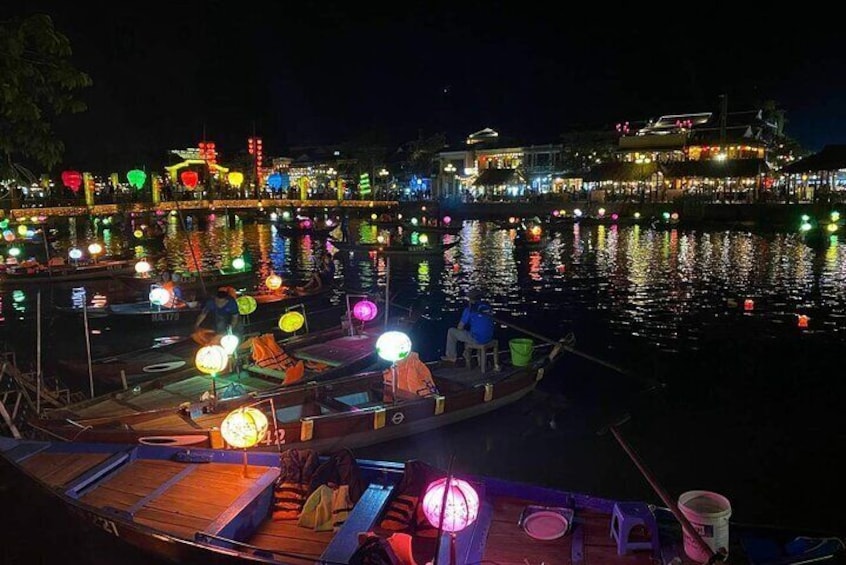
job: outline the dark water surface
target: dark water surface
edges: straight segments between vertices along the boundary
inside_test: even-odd
[[[846,442],[843,414],[846,247],[835,243],[818,252],[792,234],[654,229],[647,226],[568,226],[552,235],[548,247],[537,251],[515,249],[512,233],[484,223],[467,221],[457,246],[439,257],[391,259],[390,286],[395,302],[413,307],[425,316],[411,338],[424,360],[442,354],[446,329],[457,322],[466,289],[481,288],[502,320],[557,340],[572,333],[575,350],[622,369],[618,371],[578,355],[566,354],[529,397],[492,414],[415,437],[358,450],[358,456],[394,460],[420,458],[445,467],[454,454],[456,469],[611,497],[662,502],[610,434],[596,433],[613,417],[631,414],[621,432],[673,498],[692,488],[718,491],[733,503],[733,520],[846,533],[841,510],[844,504],[842,452]],[[3,470],[2,499],[7,518],[15,517],[0,543],[2,562],[149,563],[111,540],[82,536],[64,515],[41,503]],[[247,250],[262,281],[273,270],[291,284],[305,280],[312,267],[312,252],[327,245],[318,237],[283,238],[268,224],[228,228],[219,220],[205,230],[184,233],[171,224],[166,253],[156,266],[185,267],[193,262],[191,248],[205,268],[226,266]],[[44,313],[45,373],[61,358],[84,358],[83,327],[77,318],[53,316],[52,305],[71,305],[74,285],[40,288]],[[35,307],[38,288],[3,288],[0,333],[25,365],[35,352]],[[382,294],[388,267],[384,258],[337,253],[338,279],[351,288]],[[147,346],[157,337],[186,330],[118,329],[92,319],[94,357]],[[133,296],[115,280],[87,286],[88,298],[98,291],[115,303]],[[342,311],[343,298],[337,292],[319,305],[331,320]],[[103,239],[112,253],[129,249],[117,233]],[[498,329],[501,347],[520,333],[503,325]],[[656,381],[664,384],[658,393],[637,396],[635,392]],[[362,224],[359,236],[372,241],[376,230]],[[798,315],[810,316],[808,329],[797,327]],[[80,228],[75,245],[87,241]]]

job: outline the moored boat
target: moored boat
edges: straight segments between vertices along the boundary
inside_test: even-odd
[[[30,284],[88,280],[117,277],[134,271],[135,260],[129,259],[103,259],[96,262],[44,266],[40,265],[36,267],[28,268],[23,267],[7,268],[0,276],[0,283],[15,284]]]
[[[205,285],[211,288],[222,285],[235,285],[252,281],[256,275],[252,270],[218,270],[218,271],[199,273],[195,271],[176,273],[180,275],[179,286],[185,290],[199,290]],[[140,291],[149,290],[152,284],[161,283],[157,279],[148,275],[128,274],[117,277],[121,282],[134,290]]]
[[[480,475],[453,474],[420,461],[396,462],[354,459],[350,452],[339,451],[319,460],[309,450],[292,450],[283,454],[149,445],[38,442],[0,437],[0,469],[56,512],[63,512],[89,535],[113,537],[147,555],[179,563],[217,563],[336,564],[381,562],[362,559],[372,546],[395,563],[426,563],[523,565],[541,563],[684,565],[695,563],[685,546],[690,540],[669,509],[640,501],[623,500],[549,488]],[[834,563],[843,557],[844,541],[838,537],[806,536],[801,532],[734,524],[725,522],[729,562],[738,564],[779,565],[819,562]],[[457,514],[441,514],[434,500],[440,495]],[[716,541],[715,529],[702,527],[701,537]],[[33,563],[40,548],[32,548]]]
[[[408,245],[385,245],[376,243],[372,244],[362,243],[357,244],[331,240],[331,244],[341,251],[345,251],[355,253],[369,253],[374,252],[389,255],[407,255],[411,256],[420,255],[437,255],[449,250],[457,245],[459,241],[454,241],[444,244]]]

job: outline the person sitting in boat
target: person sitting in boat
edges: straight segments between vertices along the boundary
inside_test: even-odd
[[[479,345],[487,343],[493,339],[494,331],[494,323],[491,317],[492,311],[491,305],[482,300],[481,292],[475,289],[469,291],[467,295],[468,304],[463,311],[460,321],[457,326],[449,329],[447,334],[445,355],[440,358],[444,361],[455,363],[458,355],[457,348],[459,342]]]
[[[305,286],[301,287],[301,291],[306,292],[315,292],[327,286],[331,285],[334,279],[335,271],[335,265],[332,256],[328,253],[324,253],[321,258],[319,268],[313,272],[310,280]]]
[[[171,274],[170,271],[163,271],[161,276],[162,280],[161,287],[169,292],[170,299],[163,306],[166,308],[183,308],[187,305],[184,299],[183,293],[178,283],[181,281],[180,275],[176,273]]]
[[[235,298],[230,294],[229,287],[220,287],[214,297],[208,299],[196,320],[194,326],[195,331],[200,328],[201,324],[212,314],[215,333],[222,335],[229,333],[230,329],[234,334],[240,323],[240,316],[238,306]]]

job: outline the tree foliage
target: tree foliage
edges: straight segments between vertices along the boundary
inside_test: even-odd
[[[78,90],[91,85],[89,76],[75,68],[70,62],[71,50],[69,39],[54,28],[52,20],[48,15],[39,14],[0,22],[0,150],[4,158],[0,166],[1,178],[17,178],[28,176],[20,160],[49,168],[60,162],[65,145],[54,135],[53,122],[57,115],[85,111],[85,104],[77,98]]]

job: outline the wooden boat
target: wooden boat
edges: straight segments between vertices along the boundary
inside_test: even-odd
[[[321,237],[325,237],[338,228],[338,226],[312,226],[307,228],[291,223],[276,223],[275,225],[277,233],[290,236],[305,235],[311,235]]]
[[[377,243],[373,244],[361,243],[356,244],[334,240],[330,243],[341,251],[346,251],[354,253],[369,253],[374,252],[389,255],[411,256],[422,255],[439,255],[458,245],[458,241],[454,241],[446,244],[439,244],[396,246],[387,246]]]
[[[134,351],[93,360],[91,367],[94,380],[99,383],[98,391],[104,386],[109,390],[119,389],[126,382],[127,386],[133,386],[150,381],[150,386],[143,386],[131,394],[137,403],[148,404],[144,393],[149,389],[153,391],[153,396],[163,396],[157,393],[163,387],[181,388],[184,380],[209,383],[205,377],[198,377],[194,365],[194,357],[199,347],[190,336],[179,336],[170,339],[164,344],[140,351]],[[294,357],[327,363],[329,368],[318,373],[306,371],[305,380],[313,378],[331,378],[337,375],[352,373],[362,369],[373,360],[375,338],[370,330],[365,334],[359,330],[359,335],[367,335],[367,340],[348,338],[350,332],[339,325],[318,331],[277,340]],[[248,351],[243,353],[244,374],[231,377],[236,381],[257,378],[262,381],[252,383],[257,390],[271,389],[279,386],[284,376],[268,370],[258,370],[247,357]],[[86,359],[78,360],[63,360],[59,362],[59,370],[63,383],[83,385],[88,382],[88,365]],[[110,404],[114,398],[120,399],[122,392],[92,399],[70,409],[75,410],[83,408],[101,412],[101,403]],[[161,408],[172,405],[166,402],[156,407]],[[165,394],[164,401],[170,400]],[[224,380],[230,377],[219,377]]]
[[[198,272],[179,272],[180,278],[179,286],[185,290],[200,290],[204,283],[208,289],[223,285],[236,285],[249,282],[255,279],[256,274],[252,271],[219,270],[202,274],[202,281]],[[143,276],[136,274],[122,275],[117,277],[121,282],[136,291],[149,291],[151,285],[161,282],[154,276]]]
[[[136,443],[152,437],[175,442],[190,436],[198,446],[217,447],[219,438],[217,430],[228,412],[237,407],[260,402],[277,432],[277,439],[286,446],[306,447],[317,451],[374,444],[434,429],[486,413],[514,402],[531,392],[558,355],[560,348],[555,348],[526,367],[513,366],[503,360],[500,371],[483,373],[478,368],[458,367],[448,363],[431,363],[430,370],[435,388],[422,397],[419,391],[395,391],[384,383],[385,373],[381,370],[281,387],[275,379],[259,374],[231,376],[217,380],[216,389],[231,388],[238,391],[234,398],[201,399],[203,392],[209,390],[211,381],[206,376],[169,384],[153,383],[136,393],[130,390],[96,402],[90,401],[51,412],[29,422],[33,427],[53,437],[74,441]],[[280,449],[268,437],[257,449]],[[294,356],[301,356],[303,349],[293,351]]]
[[[35,497],[34,504],[63,513],[90,535],[113,537],[149,556],[178,563],[219,564],[267,563],[295,565],[314,564],[345,564],[354,562],[365,531],[385,540],[395,533],[383,522],[393,501],[412,492],[422,497],[430,483],[424,481],[417,491],[404,490],[403,477],[406,467],[413,473],[416,463],[356,460],[355,482],[362,489],[345,520],[334,530],[322,531],[299,525],[298,510],[292,519],[273,519],[274,497],[282,471],[278,453],[146,445],[41,442],[2,437],[0,441],[0,467],[6,484],[13,480]],[[489,563],[508,565],[576,563],[587,565],[689,565],[695,562],[685,554],[683,530],[669,509],[640,501],[618,500],[477,475],[455,475],[475,491],[478,501],[476,519],[456,534],[434,532],[428,538],[407,529],[412,561],[421,564],[433,561],[458,565]],[[731,523],[728,553],[731,563],[762,565],[841,562],[845,542],[838,537],[803,537],[801,533]],[[619,549],[613,517],[624,510],[650,526],[631,532],[641,538],[640,546]],[[430,482],[448,476],[443,470],[426,466]],[[308,494],[327,484],[316,478],[305,490]],[[44,549],[33,547],[31,562],[43,562],[37,555]],[[318,461],[331,466],[328,457]]]
[[[8,269],[0,275],[0,282],[12,285],[74,281],[110,278],[134,272],[135,259],[103,259],[96,262],[46,267]]]

